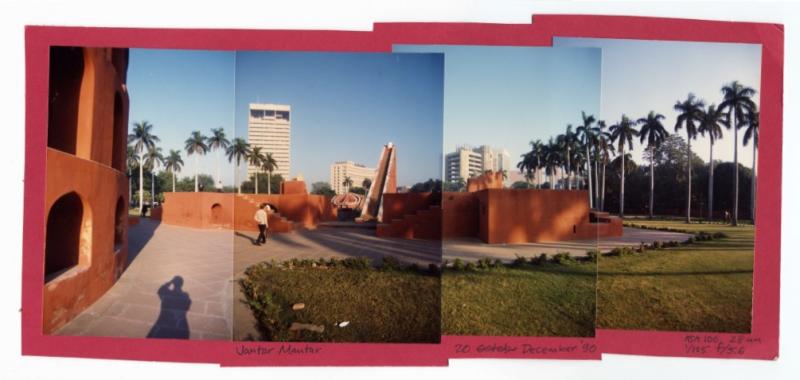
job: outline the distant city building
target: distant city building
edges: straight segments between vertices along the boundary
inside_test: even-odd
[[[278,167],[273,173],[282,175],[285,180],[289,178],[291,167],[291,117],[291,107],[287,105],[252,103],[249,106],[248,133],[248,141],[252,147],[261,147],[263,154],[271,153]],[[260,168],[248,164],[248,177],[253,175],[257,171],[261,172]]]
[[[347,191],[344,185],[345,178],[349,177],[352,181],[352,187],[362,187],[364,179],[368,179],[372,182],[374,182],[376,173],[376,169],[367,167],[361,164],[354,163],[353,161],[339,161],[331,165],[330,170],[330,181],[332,189],[338,194],[343,194]]]
[[[470,178],[478,176],[489,170],[494,171],[511,171],[510,156],[508,152],[504,149],[494,149],[487,145],[483,145],[476,148],[465,146],[458,146],[454,152],[448,153],[445,157],[445,180],[449,182],[455,182],[460,178],[465,181]]]

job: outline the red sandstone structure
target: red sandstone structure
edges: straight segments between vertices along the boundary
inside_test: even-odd
[[[71,320],[101,296],[114,284],[126,267],[127,261],[128,187],[125,162],[129,103],[126,85],[128,49],[64,47],[52,47],[50,51],[48,133],[45,210],[46,226],[43,308],[43,333],[51,333]]]
[[[396,175],[396,148],[391,142],[384,146],[381,153],[376,171],[375,179],[369,190],[358,221],[370,221],[372,220],[383,221],[383,200],[384,194],[391,193],[396,193],[397,184]]]
[[[384,219],[377,229],[377,236],[430,239],[476,237],[489,244],[501,244],[589,239],[622,235],[622,220],[606,213],[589,210],[587,192],[583,190],[552,190],[504,189],[502,172],[488,172],[467,182],[467,192],[419,193],[385,194]]]

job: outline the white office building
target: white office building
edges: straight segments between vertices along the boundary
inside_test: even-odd
[[[333,190],[338,194],[344,194],[346,191],[346,187],[343,183],[348,176],[352,181],[352,187],[363,187],[364,179],[368,179],[374,183],[376,172],[376,168],[370,168],[352,161],[339,161],[331,165],[330,170],[330,183]]]
[[[287,105],[252,103],[249,106],[248,133],[248,141],[252,147],[261,147],[263,154],[270,153],[279,166],[272,174],[280,174],[288,180],[291,169],[291,107]],[[252,175],[257,171],[262,172],[259,168],[248,165],[248,177]]]
[[[460,178],[465,181],[470,178],[478,176],[487,171],[511,171],[510,154],[504,149],[494,149],[489,146],[485,145],[475,148],[466,145],[462,146],[457,146],[455,151],[447,154],[445,157],[445,171],[444,176],[446,181],[451,182],[455,182]]]

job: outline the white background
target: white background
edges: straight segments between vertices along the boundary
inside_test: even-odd
[[[219,1],[209,4],[193,1],[142,0],[117,3],[110,1],[13,1],[0,4],[0,44],[2,48],[0,79],[0,129],[5,137],[0,143],[0,196],[3,212],[0,219],[3,247],[0,268],[0,378],[40,378],[129,379],[154,378],[193,379],[235,376],[266,378],[428,379],[441,378],[567,378],[598,379],[643,378],[652,379],[717,378],[742,379],[757,378],[774,379],[797,378],[800,368],[797,342],[800,325],[799,284],[800,210],[797,194],[800,189],[797,178],[791,174],[800,162],[798,118],[798,57],[800,21],[800,6],[793,2],[771,3],[739,2],[617,2],[467,1],[397,0],[384,4],[369,1],[343,0],[305,2],[295,1]],[[486,360],[453,360],[448,368],[242,368],[234,369],[208,365],[30,357],[20,357],[20,303],[24,141],[24,25],[111,26],[137,27],[342,29],[370,30],[374,21],[412,21],[529,23],[531,14],[568,14],[613,14],[784,23],[786,32],[784,117],[783,204],[782,246],[781,333],[780,359],[772,361],[689,359],[605,355],[602,361]]]

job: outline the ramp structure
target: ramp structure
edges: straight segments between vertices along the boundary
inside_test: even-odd
[[[387,193],[396,193],[397,182],[396,177],[396,147],[390,142],[383,147],[376,170],[376,174],[375,179],[368,192],[362,209],[361,216],[355,220],[361,222],[375,221],[382,222],[383,206],[383,196]]]

